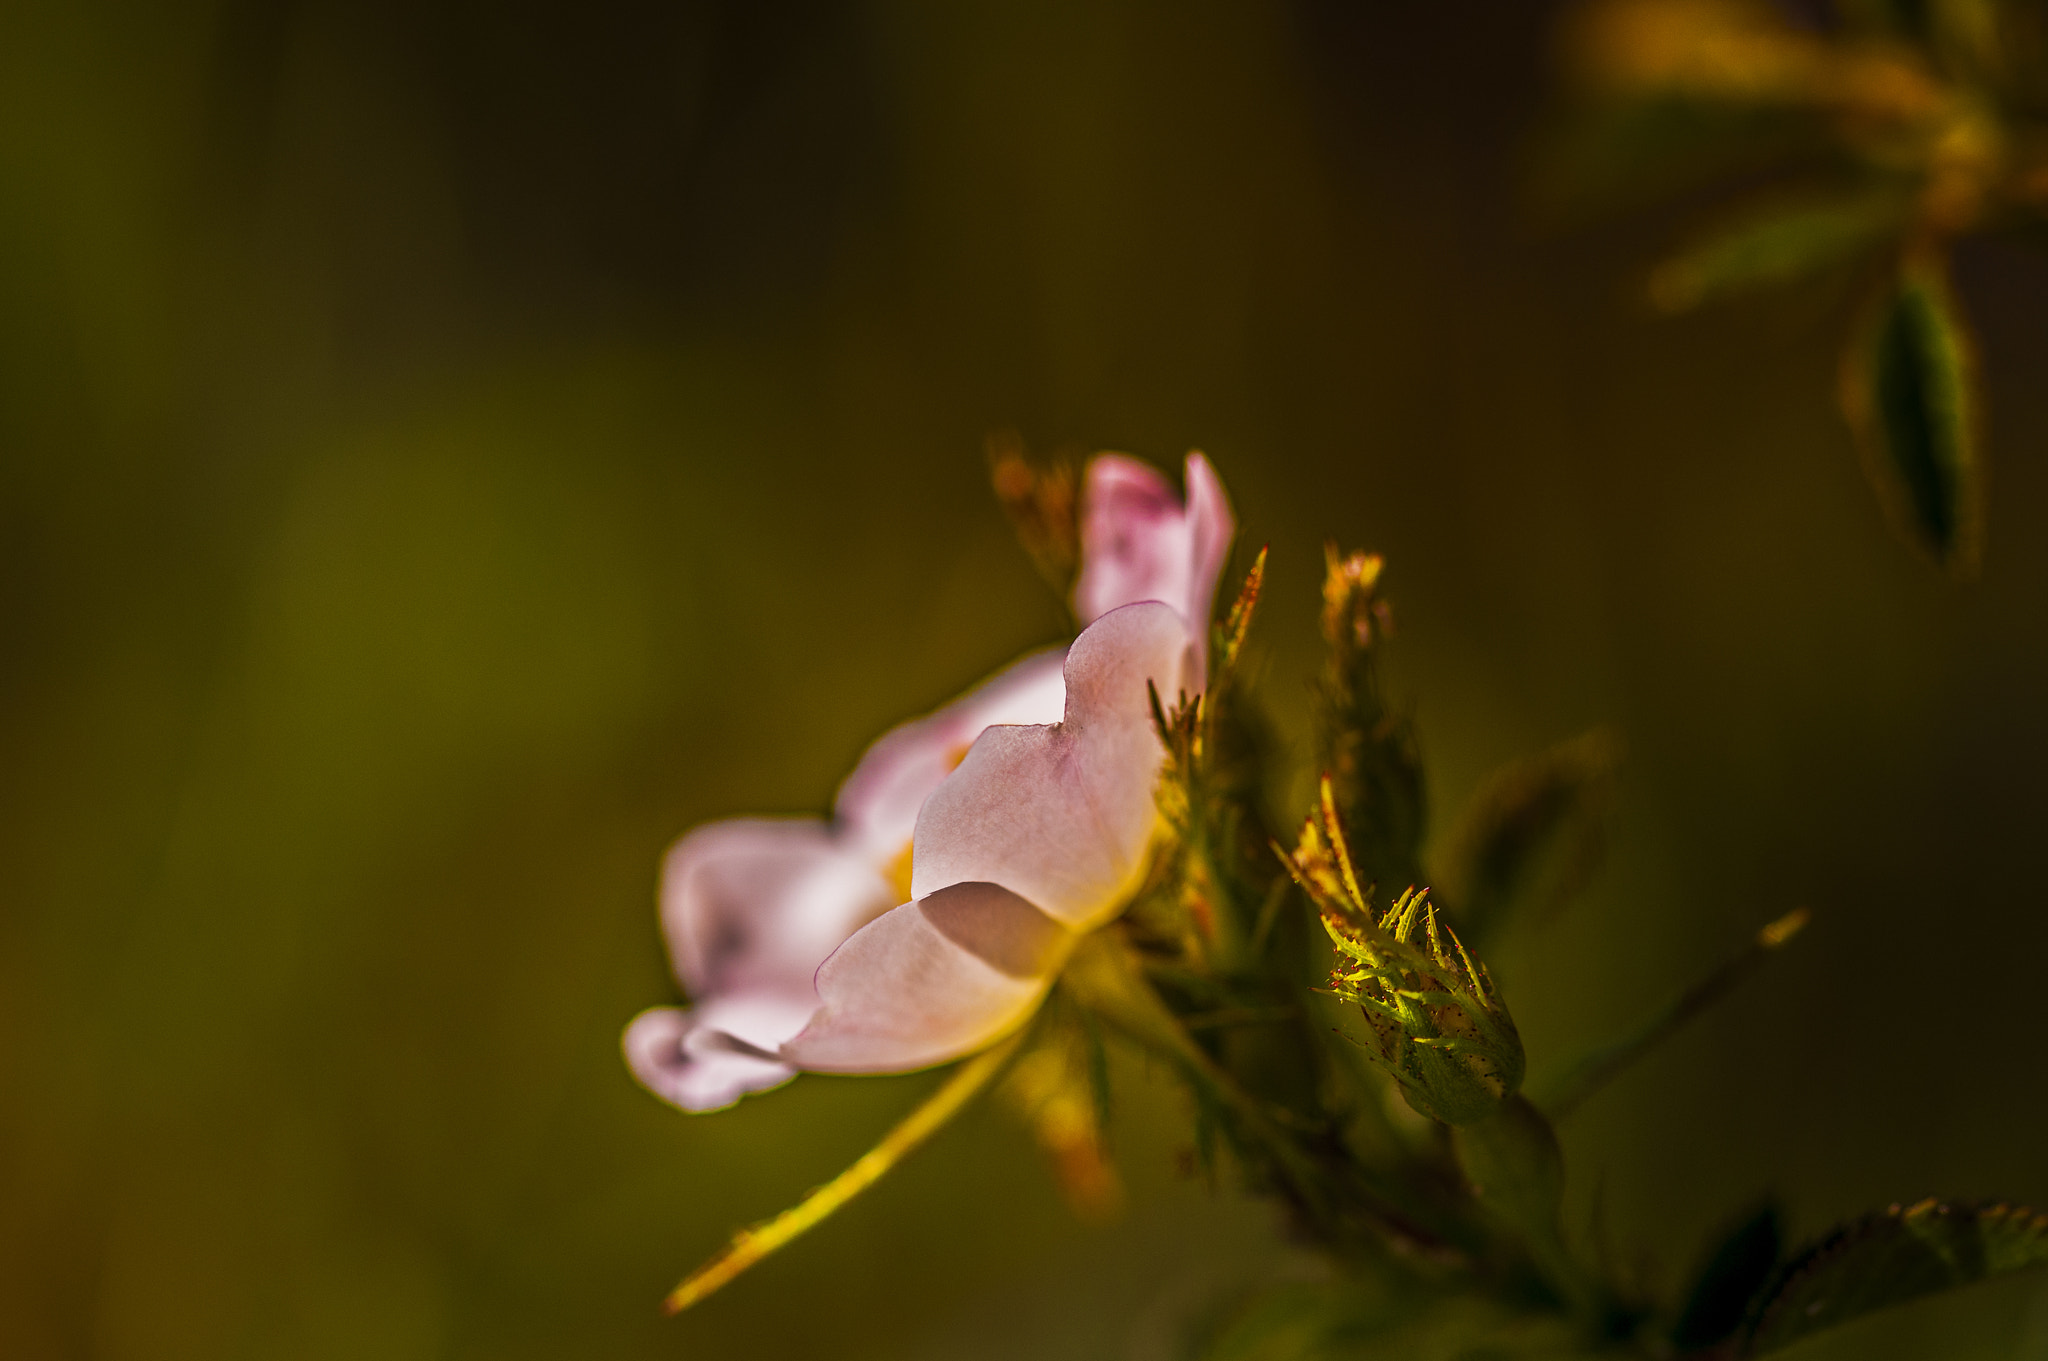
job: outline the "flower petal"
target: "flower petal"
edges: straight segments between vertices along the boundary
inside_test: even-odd
[[[795,1069],[775,1058],[734,1045],[720,1032],[706,1030],[692,1011],[668,1006],[643,1012],[628,1025],[622,1037],[622,1049],[633,1076],[653,1094],[687,1111],[702,1112],[729,1106],[746,1094],[777,1087],[795,1075]]]
[[[749,1051],[772,1056],[781,1045],[804,1028],[820,1003],[809,979],[801,990],[751,990],[713,997],[700,1003],[691,1010],[697,1028],[683,1045],[688,1052],[708,1054],[719,1049]]]
[[[873,743],[838,791],[834,814],[848,842],[860,848],[878,865],[885,866],[910,844],[918,812],[927,796],[951,773],[974,740],[990,725],[1057,723],[1064,708],[1063,647],[1031,653],[957,700],[930,714],[898,726]]]
[[[897,907],[855,933],[820,969],[816,984],[824,1005],[801,1034],[781,1048],[783,1059],[804,1069],[830,1072],[899,1072],[929,1066],[981,1049],[1032,1013],[1073,944],[1075,936],[1013,892],[990,883],[961,883]]]
[[[1164,477],[1148,465],[1121,455],[1101,454],[1087,468],[1081,529],[1083,558],[1074,598],[1076,613],[1085,624],[1124,604],[1153,599],[1177,609],[1187,622],[1205,675],[1207,635],[1216,588],[1236,525],[1220,482],[1204,455],[1191,452],[1185,464],[1186,501],[1184,506]]]
[[[1235,520],[1220,481],[1203,454],[1191,452],[1186,461],[1187,517],[1190,528],[1190,563],[1189,596],[1178,605],[1189,626],[1197,658],[1195,678],[1206,678],[1209,623],[1213,616],[1215,594],[1235,532]]]
[[[901,899],[867,859],[840,846],[827,824],[814,819],[738,819],[701,826],[678,841],[665,859],[661,891],[662,924],[680,982],[699,1000],[755,994],[804,1006],[815,1005],[810,982],[819,964],[854,931]],[[763,1042],[770,1050],[780,1038]]]
[[[1147,601],[1113,610],[1083,632],[1067,654],[1065,721],[1045,726],[989,728],[976,742],[961,765],[925,802],[916,826],[912,892],[918,899],[952,884],[980,881],[1002,884],[1072,930],[1085,930],[1111,917],[1134,886],[1156,821],[1153,791],[1163,755],[1152,722],[1146,681],[1156,684],[1162,699],[1172,703],[1191,664],[1188,634],[1179,614],[1166,605]]]
[[[1187,519],[1183,506],[1164,477],[1149,465],[1123,455],[1101,454],[1086,469],[1081,523],[1082,567],[1075,586],[1074,608],[1085,625],[1123,604],[1155,599],[1181,609],[1189,593],[1192,558]]]

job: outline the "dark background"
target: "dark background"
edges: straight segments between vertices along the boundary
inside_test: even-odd
[[[1993,393],[1993,521],[1984,582],[1949,586],[1886,531],[1829,401],[1844,298],[1806,291],[1665,323],[1635,300],[1668,215],[1567,221],[1529,187],[1554,17],[1540,6],[436,3],[154,4],[0,0],[0,1353],[88,1358],[1171,1357],[1184,1330],[1261,1281],[1307,1270],[1262,1209],[1174,1174],[1181,1110],[1133,1063],[1114,1132],[1134,1201],[1119,1225],[1076,1223],[1014,1123],[981,1108],[839,1219],[682,1320],[658,1317],[659,1296],[739,1223],[773,1212],[856,1156],[933,1079],[809,1079],[729,1113],[685,1118],[633,1087],[615,1048],[627,1017],[673,995],[651,907],[656,858],[689,825],[722,814],[820,809],[867,740],[1063,628],[984,488],[983,436],[1011,426],[1037,446],[1210,453],[1275,571],[1262,633],[1291,732],[1311,651],[1322,539],[1386,551],[1399,618],[1394,687],[1415,702],[1442,814],[1503,760],[1607,721],[1630,746],[1608,872],[1572,917],[1508,941],[1498,957],[1538,1071],[1628,1023],[1791,905],[1819,914],[1795,950],[1568,1124],[1573,1231],[1668,1289],[1716,1223],[1775,1188],[1807,1233],[1846,1213],[1931,1193],[2048,1199],[2041,844],[2048,602],[2048,264],[1987,246],[1961,262]],[[2048,1357],[2048,1293],[2025,1278],[1863,1324],[1813,1356]]]

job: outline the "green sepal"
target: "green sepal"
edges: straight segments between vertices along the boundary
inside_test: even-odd
[[[1361,885],[1424,884],[1420,855],[1426,829],[1427,806],[1422,765],[1411,718],[1385,701],[1379,669],[1380,647],[1391,626],[1391,608],[1379,588],[1384,563],[1378,556],[1362,553],[1343,554],[1328,546],[1321,626],[1326,645],[1325,663],[1315,691],[1313,757],[1332,783],[1338,812],[1350,835],[1350,850]]]
[[[1749,1358],[1779,1351],[1814,1334],[1884,1308],[2005,1273],[2048,1264],[2048,1216],[2024,1207],[1952,1205],[1929,1199],[1909,1207],[1896,1206],[1841,1227],[1785,1266],[1753,1303],[1737,1355]]]
[[[1985,494],[1974,342],[1938,259],[1911,260],[1888,284],[1851,340],[1841,368],[1842,409],[1857,439],[1865,471],[1898,530],[1959,580],[1974,576],[1981,562]]]
[[[1767,1201],[1740,1221],[1720,1239],[1698,1273],[1670,1334],[1672,1344],[1680,1353],[1707,1349],[1732,1336],[1743,1324],[1750,1302],[1772,1277],[1779,1264],[1783,1249],[1783,1221],[1777,1203]]]
[[[1321,807],[1306,821],[1296,852],[1278,855],[1317,910],[1338,957],[1327,992],[1356,1006],[1367,1025],[1342,1030],[1370,1063],[1395,1079],[1411,1108],[1450,1126],[1485,1120],[1520,1086],[1526,1064],[1519,1035],[1487,972],[1427,901],[1427,890],[1403,892],[1383,916],[1371,912],[1350,856],[1331,778],[1321,781]]]
[[[1261,813],[1261,776],[1271,739],[1262,714],[1246,692],[1252,679],[1243,666],[1244,648],[1262,586],[1268,551],[1260,549],[1223,620],[1212,629],[1212,670],[1206,691],[1166,697],[1148,682],[1148,697],[1154,730],[1167,755],[1154,796],[1166,832],[1127,919],[1149,942],[1202,976],[1244,982],[1266,965],[1278,875],[1265,850],[1271,839]]]
[[[1509,1095],[1488,1119],[1453,1128],[1452,1143],[1473,1194],[1498,1220],[1520,1238],[1534,1264],[1561,1300],[1593,1311],[1598,1292],[1564,1246],[1561,1211],[1565,1171],[1561,1148],[1552,1125],[1530,1101],[1518,1095]]]

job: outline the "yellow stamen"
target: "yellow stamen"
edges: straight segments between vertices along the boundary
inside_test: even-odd
[[[912,900],[913,843],[906,843],[899,854],[891,860],[884,872],[885,877],[895,890],[897,901],[904,904]]]
[[[897,902],[902,903],[912,901],[913,857],[914,842],[906,842],[899,854],[889,861],[884,870],[884,876],[897,893]],[[971,744],[961,744],[949,750],[946,757],[946,768],[949,773],[960,765],[969,752]]]

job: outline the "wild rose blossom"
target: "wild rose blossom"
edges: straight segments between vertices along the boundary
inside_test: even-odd
[[[1031,1015],[1080,935],[1114,918],[1135,886],[1156,821],[1152,792],[1163,754],[1152,728],[1147,681],[1166,697],[1203,688],[1211,604],[1234,525],[1222,487],[1200,454],[1186,460],[1186,505],[1156,471],[1134,459],[1102,454],[1087,469],[1081,519],[1082,563],[1072,602],[1084,629],[1071,646],[1032,653],[947,707],[894,729],[871,746],[839,791],[831,819],[728,819],[686,834],[667,855],[661,885],[661,919],[677,976],[695,1005],[649,1009],[628,1025],[622,1043],[633,1075],[653,1093],[688,1111],[712,1110],[789,1080],[797,1071],[903,1072],[960,1057],[990,1043]]]

